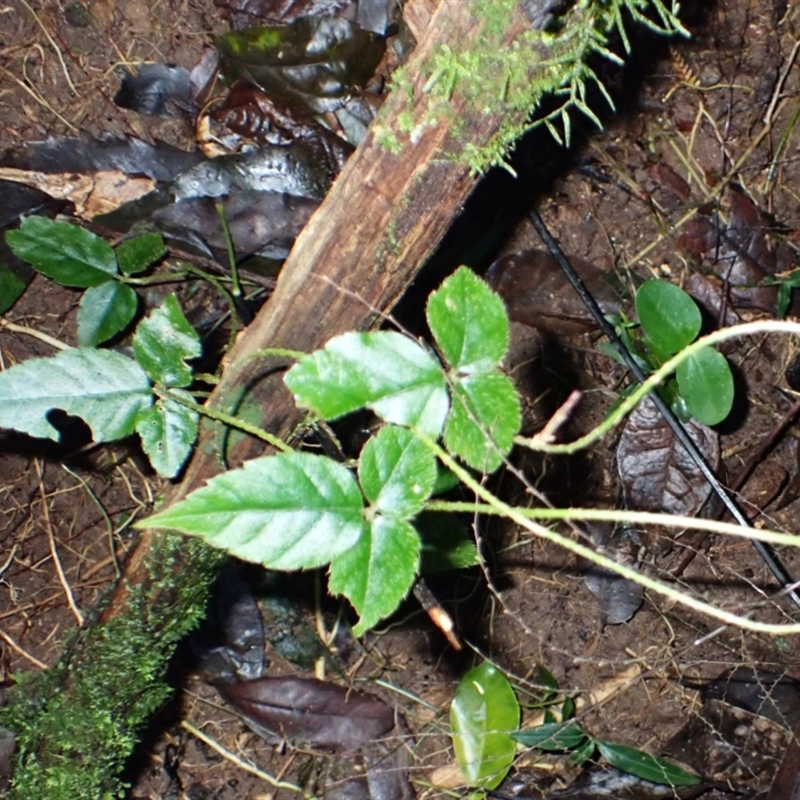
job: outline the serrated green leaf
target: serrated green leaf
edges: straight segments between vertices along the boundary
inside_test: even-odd
[[[68,349],[50,358],[32,359],[0,372],[0,426],[43,438],[58,439],[58,430],[47,421],[47,412],[57,409],[81,418],[90,426],[95,442],[111,441],[125,437],[133,432],[137,415],[152,403],[151,383],[137,363],[116,352],[87,349]]]
[[[573,723],[558,722],[543,724],[530,729],[520,730],[511,733],[511,737],[518,743],[528,747],[534,747],[544,751],[552,752],[573,750],[582,746],[587,739],[587,735],[579,725]]]
[[[157,233],[149,233],[126,239],[119,243],[115,249],[120,270],[126,275],[134,275],[145,270],[164,256],[167,251],[162,235]]]
[[[480,472],[491,473],[499,467],[504,456],[510,452],[514,437],[518,433],[521,423],[519,400],[515,387],[508,377],[498,372],[477,373],[456,382],[453,390],[452,407],[445,426],[444,441],[449,451]]]
[[[507,350],[509,333],[509,324],[503,301],[489,288],[487,284],[466,267],[461,267],[442,283],[439,289],[429,296],[426,313],[429,326],[434,337],[449,366],[458,373],[467,374],[489,370],[502,360]]]
[[[285,376],[285,383],[295,396],[298,405],[312,410],[324,419],[333,419],[361,408],[369,408],[388,422],[415,427],[435,439],[441,432],[449,405],[444,374],[437,360],[423,347],[406,336],[393,332],[373,332],[369,333],[348,333],[331,339],[324,348],[300,359]]]
[[[622,771],[654,783],[676,787],[681,786],[692,786],[699,785],[701,781],[699,777],[663,759],[626,746],[598,741],[596,743],[602,757],[613,766]]]
[[[263,564],[272,569],[289,570],[322,566],[352,547],[366,530],[362,495],[354,476],[346,467],[329,459],[305,453],[283,453],[246,462],[243,468],[229,471],[210,480],[207,485],[171,507],[140,523],[138,527],[166,528],[201,537],[211,545],[223,549],[244,560]]]
[[[161,477],[172,478],[178,474],[190,454],[198,433],[199,413],[169,398],[160,398],[155,404],[138,416],[136,423],[136,430],[140,437],[143,448],[152,466]],[[188,393],[177,390],[172,390],[189,400],[193,399]]]
[[[200,356],[202,349],[199,337],[185,317],[175,296],[170,294],[162,304],[138,325],[133,342],[134,355],[153,381],[168,387],[184,387],[189,385],[193,378],[193,371],[184,361]]]
[[[461,681],[451,704],[450,717],[454,749],[462,773],[467,784],[489,790],[498,787],[508,772],[515,758],[516,744],[509,734],[519,726],[519,706],[511,686],[503,674],[487,662],[469,671]]]
[[[138,296],[132,288],[114,279],[98,286],[88,288],[81,299],[77,315],[78,332],[77,336],[79,347],[94,347],[108,340],[123,330],[134,318],[138,305]]]
[[[372,522],[353,547],[332,560],[330,571],[329,588],[331,592],[345,595],[359,614],[359,622],[352,630],[359,637],[380,620],[394,612],[411,587],[417,574],[420,544],[418,534],[411,524],[403,520],[378,515]]]
[[[18,257],[28,262],[38,271],[65,286],[83,288],[97,286],[110,280],[117,274],[117,263],[114,250],[98,236],[84,229],[65,222],[54,221],[44,217],[32,216],[23,219],[18,229],[6,232],[6,241]]]
[[[734,383],[730,367],[724,356],[711,347],[704,347],[677,366],[676,375],[681,397],[684,399],[688,412],[697,420],[707,425],[715,425],[727,417],[732,407],[734,395]]]
[[[641,285],[636,293],[635,304],[640,323],[649,341],[661,358],[675,354],[693,342],[701,330],[702,321],[699,309],[694,300],[683,290],[667,281],[659,280],[650,280]]]
[[[387,425],[367,441],[361,453],[359,464],[359,477],[364,494],[371,504],[373,509],[385,515],[400,518],[408,518],[419,512],[432,492],[436,477],[436,460],[432,453],[410,430],[392,425]]]

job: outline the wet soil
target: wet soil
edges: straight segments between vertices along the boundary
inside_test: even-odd
[[[600,265],[626,287],[642,277],[665,277],[680,284],[708,267],[708,255],[680,237],[698,237],[697,221],[731,214],[732,183],[775,221],[776,241],[796,254],[800,224],[800,163],[795,125],[800,93],[796,43],[800,34],[800,9],[770,0],[736,0],[689,7],[687,21],[693,39],[669,44],[651,38],[638,42],[633,71],[615,77],[620,114],[608,119],[605,130],[582,132],[572,160],[538,199],[545,220],[568,254]],[[485,567],[430,581],[468,647],[457,655],[413,601],[351,651],[343,666],[351,679],[383,682],[376,690],[403,712],[412,733],[403,743],[412,755],[411,775],[420,798],[446,797],[447,790],[430,784],[454,759],[447,735],[447,707],[460,677],[480,654],[496,661],[522,690],[536,691],[537,665],[545,665],[565,692],[585,696],[617,674],[634,675],[606,700],[581,711],[581,721],[596,735],[657,752],[697,710],[697,693],[680,682],[709,679],[743,663],[800,676],[800,640],[747,633],[715,622],[651,593],[630,623],[606,626],[574,558],[559,548],[512,526],[479,521]],[[59,446],[45,447],[9,434],[0,439],[0,678],[55,663],[68,633],[111,585],[133,537],[131,522],[144,513],[161,488],[131,446],[91,448],[78,428]],[[210,2],[93,2],[88,5],[10,1],[0,11],[0,148],[60,135],[115,133],[191,146],[191,125],[182,119],[154,120],[113,106],[119,66],[151,60],[194,66],[216,32],[227,29]],[[186,719],[248,763],[313,790],[329,767],[325,756],[267,744],[245,726],[197,676],[177,670],[178,694],[148,734],[129,774],[133,798],[289,798],[296,793],[274,788],[188,734],[179,724]],[[623,373],[596,351],[597,333],[549,339],[517,323],[509,366],[524,392],[527,431],[539,428],[571,387],[587,393],[567,432],[574,437],[595,425],[622,387]],[[783,373],[797,346],[779,338],[754,337],[726,350],[745,396],[733,421],[720,427],[724,472],[735,475],[792,404]],[[785,599],[772,599],[779,587],[746,540],[711,537],[678,582],[717,604],[763,621],[790,622],[798,613]],[[515,465],[555,504],[612,506],[618,499],[613,434],[592,451],[570,459],[514,454]],[[37,277],[7,319],[72,344],[78,294]],[[796,533],[800,524],[797,429],[791,427],[764,459],[777,466],[782,489],[768,507],[749,508],[756,524]],[[537,786],[564,786],[576,770],[561,759],[549,758],[535,765],[521,760],[513,779],[523,795],[534,795]],[[2,367],[54,351],[40,338],[0,331]],[[650,549],[644,569],[665,577],[683,552],[679,542]],[[528,222],[520,215],[503,249],[540,247]],[[311,628],[334,627],[330,617],[315,615],[313,580],[301,607]],[[527,504],[531,497],[515,479],[505,475],[496,487],[505,496]],[[519,173],[539,181],[536,150],[518,154]],[[800,551],[778,552],[790,575],[800,576]],[[771,312],[739,306],[733,308],[743,319],[767,318]],[[268,653],[276,670],[295,669]]]

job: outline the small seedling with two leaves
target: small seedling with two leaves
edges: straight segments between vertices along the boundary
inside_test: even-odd
[[[697,776],[661,758],[631,747],[601,740],[588,733],[574,720],[575,704],[571,696],[562,701],[558,720],[549,706],[545,711],[543,725],[519,730],[520,706],[510,682],[493,664],[485,662],[468,672],[460,682],[451,705],[450,717],[455,754],[466,784],[479,790],[475,797],[482,797],[502,783],[518,755],[518,745],[551,753],[569,753],[572,761],[580,766],[597,757],[619,770],[651,782],[672,787],[695,786],[701,782]],[[549,688],[542,703],[551,706],[559,687],[550,673],[540,668],[541,682]]]
[[[685,291],[665,280],[650,280],[641,285],[636,293],[635,304],[639,326],[621,317],[615,317],[611,320],[624,344],[646,374],[657,368],[695,341],[701,331],[702,317],[697,304]],[[730,367],[724,356],[712,347],[705,347],[678,365],[675,378],[669,380],[660,391],[678,417],[686,421],[691,417],[707,425],[716,425],[727,417],[733,404],[734,384]],[[605,343],[600,346],[601,351],[619,361],[619,356],[609,344]]]

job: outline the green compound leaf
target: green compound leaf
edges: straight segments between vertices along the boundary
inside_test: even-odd
[[[613,766],[622,771],[654,783],[676,787],[683,786],[695,786],[701,783],[700,778],[663,759],[626,746],[598,741],[596,743],[602,757]]]
[[[496,788],[506,776],[514,760],[517,745],[510,735],[519,725],[519,704],[506,677],[488,662],[469,671],[461,681],[451,705],[450,716],[454,749],[462,773],[467,784],[489,790]]]
[[[369,500],[374,510],[388,516],[399,518],[407,518],[419,512],[432,492],[437,475],[436,460],[428,448],[408,429],[390,425],[383,427],[377,434],[369,439],[362,451],[359,463],[359,477],[365,497]]]
[[[637,314],[643,330],[660,358],[668,357],[678,352],[693,342],[700,332],[702,321],[700,312],[694,300],[683,290],[667,281],[659,280],[651,280],[644,283],[637,292],[635,302]]]
[[[487,284],[466,267],[461,267],[442,283],[441,287],[430,295],[426,311],[428,323],[435,339],[452,370],[464,374],[489,370],[502,360],[507,350],[509,334],[509,323],[502,300],[491,290]]]
[[[453,392],[452,408],[445,427],[444,440],[446,446],[451,453],[463,459],[469,466],[484,473],[491,473],[501,465],[503,457],[512,449],[514,436],[518,433],[521,423],[519,400],[515,387],[507,376],[495,371],[470,376],[456,382]]]
[[[305,453],[283,453],[250,461],[242,468],[219,475],[175,505],[141,523],[139,527],[166,528],[201,537],[212,546],[223,549],[244,560],[263,564],[272,569],[290,570],[322,566],[354,546],[367,527],[363,514],[363,497],[354,476],[346,467],[329,459]]]
[[[361,618],[352,632],[359,637],[380,620],[394,612],[413,584],[418,568],[420,543],[418,534],[410,523],[400,519],[377,516],[351,549],[333,559],[331,564],[329,586],[331,592],[346,595]]]
[[[173,400],[162,398],[149,408],[140,414],[136,422],[136,430],[140,437],[144,451],[156,472],[163,478],[172,478],[176,476],[184,464],[190,453],[197,437],[199,416],[197,412]],[[186,392],[172,390],[189,401],[193,398]]]
[[[197,357],[203,352],[198,335],[186,319],[175,296],[170,294],[160,307],[156,309],[138,325],[133,342],[134,355],[153,381],[168,387],[186,387],[193,381],[193,371],[184,361]]]
[[[583,745],[588,737],[578,724],[566,722],[546,723],[530,729],[514,731],[510,736],[518,743],[528,747],[534,747],[544,751],[568,751],[573,750]]]
[[[58,430],[47,421],[47,412],[57,409],[81,418],[90,426],[95,442],[111,441],[125,437],[133,432],[137,416],[153,402],[150,383],[144,371],[132,360],[116,352],[87,349],[69,349],[49,358],[33,359],[0,372],[0,426],[38,437],[58,440]]]
[[[116,248],[116,256],[121,272],[126,275],[132,275],[142,272],[166,255],[167,249],[161,234],[152,233],[138,236],[122,241]]]
[[[117,260],[113,249],[98,236],[82,228],[64,222],[54,221],[44,217],[33,216],[24,219],[18,229],[6,232],[6,241],[18,257],[28,262],[38,271],[65,286],[83,288],[97,286],[110,280],[117,274]]]
[[[333,419],[366,406],[390,423],[415,427],[435,439],[440,435],[448,409],[448,398],[444,374],[438,362],[426,349],[407,337],[394,332],[374,332],[370,333],[348,333],[331,339],[324,348],[300,359],[285,376],[285,383],[295,396],[298,405],[312,410],[324,419]]]
[[[77,315],[78,332],[77,336],[79,347],[94,347],[106,341],[122,331],[134,319],[138,306],[138,296],[132,288],[115,280],[111,280],[98,286],[88,288],[81,299]]]
[[[734,395],[734,384],[730,366],[723,355],[711,347],[704,347],[692,355],[678,366],[676,373],[679,389],[689,412],[695,419],[707,425],[715,425],[727,417],[732,407]]]

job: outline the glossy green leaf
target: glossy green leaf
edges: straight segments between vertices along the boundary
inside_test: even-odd
[[[412,339],[395,332],[374,332],[370,333],[348,333],[331,339],[324,348],[300,359],[285,376],[285,383],[295,396],[298,405],[312,410],[324,419],[333,419],[364,407],[370,408],[387,422],[416,427],[429,436],[439,437],[449,407],[444,374],[437,360],[424,348]]]
[[[450,716],[454,749],[462,773],[467,784],[485,789],[497,788],[508,772],[515,758],[516,744],[510,735],[519,725],[519,705],[509,682],[501,672],[487,662],[473,669],[464,676],[459,685],[451,705]]]
[[[469,374],[490,369],[498,365],[505,355],[508,346],[509,324],[505,308],[501,299],[487,284],[466,267],[461,267],[441,284],[439,289],[429,296],[426,313],[430,329],[441,351],[452,370],[461,374]]]
[[[193,371],[184,361],[200,356],[202,348],[198,335],[186,319],[175,296],[170,294],[163,303],[138,325],[133,342],[134,355],[153,381],[168,387],[184,387],[189,385],[193,378]]]
[[[79,306],[77,316],[78,329],[77,334],[78,344],[82,347],[94,347],[106,341],[125,329],[135,316],[138,306],[138,296],[132,288],[114,279],[98,286],[88,288],[84,293]]]
[[[436,477],[436,459],[430,451],[410,430],[388,424],[368,440],[361,453],[358,472],[363,491],[375,511],[388,516],[407,518],[419,512],[432,492]]]
[[[341,17],[327,17],[323,15],[306,15],[287,25],[253,26],[217,37],[216,43],[223,57],[223,70],[227,78],[243,76],[260,86],[274,99],[318,113],[339,108],[346,97],[358,87],[363,87],[372,76],[385,51],[385,38]]]
[[[144,451],[154,469],[161,477],[172,478],[176,476],[188,458],[197,437],[199,416],[197,412],[169,398],[161,398],[152,406],[140,414],[136,422],[136,430],[140,437]],[[188,400],[192,399],[188,393],[174,390]]]
[[[116,248],[116,255],[120,270],[126,275],[132,275],[142,272],[161,259],[166,254],[167,250],[162,234],[152,233],[137,236],[123,240]]]
[[[511,735],[516,742],[528,747],[534,747],[544,751],[571,751],[583,745],[587,738],[586,734],[580,726],[574,723],[566,722],[547,723],[530,729],[514,731]]]
[[[444,442],[449,451],[462,459],[470,466],[483,473],[491,473],[499,467],[503,459],[510,451],[521,424],[521,415],[518,395],[514,386],[508,377],[498,372],[487,372],[473,375],[456,382],[453,392],[452,408],[445,427]]]
[[[699,785],[701,781],[699,777],[665,760],[633,748],[621,745],[597,741],[596,743],[602,757],[613,766],[622,771],[654,783],[676,787],[681,786],[692,786]]]
[[[150,383],[145,373],[137,363],[116,352],[88,349],[68,349],[48,358],[32,359],[0,372],[0,426],[42,438],[59,439],[58,431],[47,419],[47,413],[55,408],[81,418],[90,426],[95,442],[113,441],[133,433],[136,417],[153,402]]]
[[[6,241],[18,257],[28,262],[38,271],[65,286],[83,288],[97,286],[110,280],[117,274],[117,263],[114,250],[98,236],[84,229],[65,222],[54,221],[44,217],[32,216],[23,219],[18,229],[6,232]]]
[[[699,421],[707,425],[715,425],[727,417],[732,407],[734,395],[734,384],[730,366],[723,355],[711,347],[704,347],[677,366],[676,374],[680,393],[690,414]]]
[[[346,467],[329,459],[305,453],[283,453],[246,462],[244,467],[219,475],[178,503],[140,523],[138,527],[166,528],[201,537],[213,546],[223,549],[244,560],[263,564],[269,568],[287,570],[322,566],[352,547],[366,530],[362,495],[354,476]]]
[[[360,636],[382,619],[395,611],[412,586],[417,573],[420,546],[419,537],[413,526],[406,521],[377,515],[352,548],[332,560],[330,571],[329,588],[331,592],[345,595],[359,614],[359,623],[352,629],[355,635]]]
[[[685,291],[667,281],[659,280],[650,280],[640,286],[635,299],[636,311],[641,325],[647,337],[658,350],[661,356],[675,354],[693,342],[700,332],[702,323],[701,315],[696,303]]]

